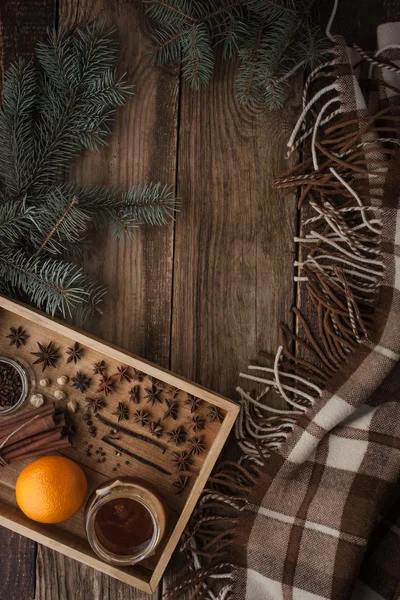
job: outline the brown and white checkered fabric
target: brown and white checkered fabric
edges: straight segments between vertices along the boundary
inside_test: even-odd
[[[324,599],[393,600],[400,598],[400,492],[395,488],[400,472],[400,149],[396,145],[385,176],[384,195],[376,201],[381,207],[382,230],[380,258],[385,268],[373,325],[369,331],[368,340],[361,343],[351,357],[326,384],[322,395],[308,411],[298,419],[290,436],[267,460],[242,512],[232,541],[230,558],[235,568],[232,596],[236,600],[320,600]],[[347,51],[338,38],[335,52],[342,62],[337,67],[340,95],[345,112],[366,114],[367,108],[350,65],[354,53]],[[379,28],[378,43],[388,48],[379,54],[379,59],[400,66],[400,24],[390,24]],[[379,98],[388,106],[397,104],[396,89],[400,92],[400,73],[394,69],[379,72],[391,84]],[[393,127],[399,131],[400,111],[393,111]]]

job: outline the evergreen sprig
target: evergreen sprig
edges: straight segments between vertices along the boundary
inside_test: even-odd
[[[297,70],[315,66],[326,57],[329,46],[326,38],[314,24],[312,7],[314,0],[144,0],[147,13],[158,24],[149,56],[154,65],[163,65],[181,57],[183,75],[195,90],[208,83],[212,75],[215,61],[214,51],[217,46],[221,46],[224,59],[239,57],[239,66],[236,82],[237,97],[242,104],[264,103],[274,110],[282,107],[289,92],[289,77]]]
[[[49,31],[47,41],[37,46],[38,67],[19,61],[11,66],[5,74],[2,103],[0,109],[0,292],[30,301],[51,314],[59,313],[64,316],[87,315],[101,302],[105,292],[103,287],[90,279],[81,268],[66,260],[88,246],[88,236],[92,230],[110,226],[116,235],[131,235],[134,229],[142,224],[163,225],[173,217],[175,202],[171,189],[158,183],[134,187],[124,193],[112,188],[62,182],[63,175],[71,162],[85,149],[99,151],[107,142],[116,109],[130,98],[132,90],[124,75],[119,76],[115,69],[117,49],[113,39],[113,30],[107,30],[102,22],[96,22],[89,26],[61,32]]]

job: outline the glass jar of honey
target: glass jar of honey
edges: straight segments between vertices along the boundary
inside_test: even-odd
[[[88,540],[93,550],[101,559],[110,564],[118,566],[126,566],[135,564],[153,553],[165,534],[167,523],[167,507],[161,496],[146,482],[130,477],[121,477],[107,482],[98,487],[89,498],[85,510],[85,524]]]

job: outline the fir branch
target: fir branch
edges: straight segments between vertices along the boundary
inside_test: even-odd
[[[32,167],[34,159],[33,130],[33,113],[37,95],[37,86],[36,75],[31,63],[26,64],[21,60],[6,70],[3,89],[3,101],[0,113],[0,178],[5,197],[9,198],[13,197],[18,198],[23,194],[24,182],[24,176]]]
[[[105,291],[103,287],[95,283],[83,273],[82,269],[74,265],[58,260],[48,259],[44,261],[38,258],[28,256],[22,251],[15,251],[8,249],[0,252],[0,278],[9,284],[10,288],[18,290],[27,296],[32,303],[53,315],[59,312],[65,317],[71,317],[77,309],[87,310],[91,311],[103,298]]]
[[[202,84],[207,84],[211,77],[214,65],[214,57],[207,30],[204,24],[200,24],[193,27],[185,39],[182,46],[183,54],[183,74],[190,82],[192,88],[199,89]]]
[[[0,247],[8,247],[15,244],[27,234],[34,221],[35,214],[33,208],[26,208],[25,204],[18,201],[10,201],[0,206]]]
[[[5,74],[2,104],[0,108],[0,292],[28,301],[52,314],[84,319],[90,313],[99,309],[105,290],[84,273],[82,269],[64,259],[77,254],[89,245],[89,235],[92,230],[111,226],[129,235],[133,229],[141,224],[163,224],[172,218],[176,206],[169,188],[156,184],[135,187],[124,194],[113,188],[61,182],[61,178],[70,162],[86,148],[97,151],[106,143],[116,108],[124,104],[133,92],[124,75],[120,76],[115,71],[116,49],[113,39],[113,31],[106,31],[104,23],[96,22],[88,27],[62,32],[49,31],[47,42],[38,46],[39,69],[35,70],[31,63],[16,62]]]
[[[197,89],[209,82],[214,64],[212,48],[218,44],[223,44],[223,58],[228,59],[239,55],[240,63],[236,84],[238,100],[244,104],[265,103],[271,108],[280,108],[287,97],[289,86],[286,81],[295,70],[313,67],[325,59],[330,44],[317,27],[313,25],[311,6],[315,0],[222,0],[189,0],[145,0],[147,13],[161,26],[155,31],[153,45],[149,55],[154,65],[162,65],[182,57],[183,76]]]
[[[37,254],[40,254],[49,243],[59,229],[70,214],[74,207],[79,203],[79,198],[75,195],[72,199],[69,205],[68,205],[58,221],[54,224],[50,231],[42,243],[37,251]]]
[[[117,237],[124,233],[125,235],[142,224],[153,225],[165,225],[172,219],[176,210],[176,201],[171,186],[166,186],[162,187],[160,183],[131,188],[124,196],[114,217],[111,215],[113,219],[113,232]]]

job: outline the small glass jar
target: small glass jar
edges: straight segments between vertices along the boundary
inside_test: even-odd
[[[127,566],[135,564],[154,553],[156,548],[161,541],[165,533],[167,525],[167,507],[161,496],[146,482],[128,476],[107,481],[96,489],[89,498],[85,510],[85,527],[89,543],[96,554],[107,563],[118,566]]]
[[[5,364],[10,366],[16,370],[21,380],[21,384],[22,386],[20,395],[17,401],[13,404],[9,406],[0,407],[0,416],[7,415],[7,416],[18,411],[25,403],[34,384],[33,378],[33,374],[29,368],[21,359],[17,359],[6,356],[0,356],[0,365]]]

